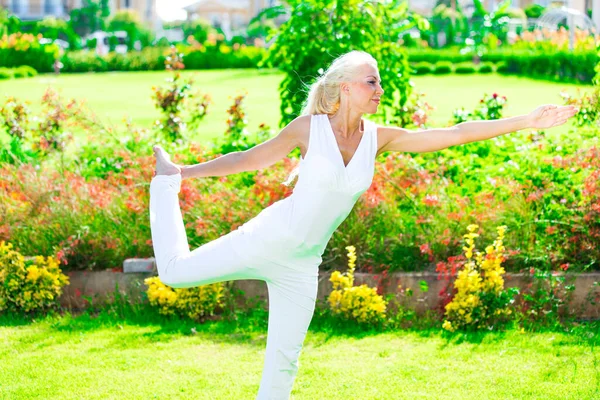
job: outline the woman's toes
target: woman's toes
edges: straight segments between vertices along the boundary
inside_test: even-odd
[[[170,157],[162,147],[157,145],[152,148],[155,152],[156,162],[155,175],[175,175],[181,172],[180,168],[170,161]]]

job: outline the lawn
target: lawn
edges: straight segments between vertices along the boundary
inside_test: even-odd
[[[87,314],[76,317],[69,314],[39,319],[31,323],[0,315],[0,399],[254,399],[260,382],[266,338],[266,313],[257,312],[233,322],[212,322],[201,324],[183,321],[169,321],[152,318],[123,319],[104,313],[92,318]],[[445,336],[440,329],[398,331],[391,333],[330,333],[325,329],[316,329],[312,324],[300,360],[300,370],[291,397],[296,400],[355,399],[415,399],[440,400],[493,399],[588,400],[600,398],[600,377],[597,327],[578,335],[556,332],[534,333],[509,332]]]
[[[0,100],[3,104],[5,96],[13,96],[30,101],[32,109],[38,111],[41,97],[46,88],[50,86],[59,90],[63,97],[85,100],[90,109],[103,121],[118,125],[126,118],[130,118],[135,125],[150,127],[160,115],[151,100],[152,86],[165,85],[165,79],[171,75],[168,71],[154,72],[120,72],[96,74],[65,74],[58,76],[47,74],[27,79],[0,81]],[[446,126],[451,119],[452,111],[460,106],[472,111],[484,93],[491,94],[495,92],[508,98],[505,117],[527,113],[539,105],[548,103],[563,104],[558,94],[563,88],[574,95],[578,87],[590,91],[590,86],[555,83],[525,78],[475,74],[477,75],[423,76],[414,77],[415,88],[426,94],[427,101],[435,107],[432,117],[432,126]],[[201,140],[218,136],[226,130],[226,111],[233,101],[233,97],[243,90],[249,92],[245,104],[249,129],[253,132],[262,121],[273,127],[277,126],[279,119],[279,103],[278,86],[284,75],[274,70],[211,70],[207,71],[185,71],[184,76],[194,76],[196,87],[212,96],[213,102],[199,132],[189,135],[195,139]],[[568,130],[568,125],[553,130]]]

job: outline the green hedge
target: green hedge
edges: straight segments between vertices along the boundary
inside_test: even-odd
[[[591,84],[594,77],[594,69],[599,60],[597,54],[593,51],[581,52],[573,53],[565,51],[549,54],[506,54],[504,60],[506,64],[506,73],[547,79],[564,82],[578,82]]]
[[[104,56],[97,55],[95,51],[88,50],[69,52],[65,53],[61,60],[63,64],[63,72],[91,72],[124,71],[157,70],[163,70],[165,57],[162,49],[154,48],[148,48],[138,52],[131,52],[126,54],[110,53]]]
[[[429,74],[433,72],[435,68],[431,63],[425,62],[420,62],[412,66],[412,74],[415,75],[422,75]]]
[[[484,62],[479,65],[479,69],[478,72],[482,74],[483,73],[490,73],[494,72],[494,64],[490,62]]]
[[[16,68],[10,68],[0,67],[0,80],[3,80],[15,78],[20,78],[33,77],[38,75],[37,71],[33,68],[29,66],[20,66]]]
[[[12,79],[14,76],[13,70],[8,68],[2,67],[0,67],[0,80],[3,80]]]
[[[489,52],[481,57],[481,61],[501,65],[498,72],[565,82],[593,83],[594,69],[600,58],[596,51],[591,50],[574,52],[563,50],[550,53],[515,51],[506,49]],[[449,62],[453,64],[460,64],[474,60],[473,56],[468,54],[460,54],[457,49],[415,49],[407,48],[410,63],[420,63],[424,62],[435,64],[441,61]]]
[[[184,63],[187,69],[206,69],[229,68],[256,68],[260,61],[266,56],[266,50],[258,47],[245,47],[234,51],[231,47],[225,46],[218,47],[206,47],[201,50],[193,50],[188,52],[184,51]]]
[[[478,67],[474,64],[471,62],[464,62],[457,64],[455,67],[455,73],[458,74],[473,74],[477,72],[478,72]]]
[[[439,61],[435,63],[435,67],[433,73],[439,75],[444,74],[448,74],[453,72],[453,67],[451,62],[445,61]]]
[[[103,56],[99,56],[93,51],[86,50],[65,53],[61,60],[63,64],[63,72],[89,72],[159,70],[163,70],[165,58],[168,54],[168,49],[162,48],[146,48],[141,51],[123,54],[113,53]],[[185,46],[177,49],[184,54],[183,61],[187,70],[202,69],[231,68],[256,68],[265,55],[265,49],[253,47],[246,47],[235,50],[227,46],[213,46],[196,49]]]

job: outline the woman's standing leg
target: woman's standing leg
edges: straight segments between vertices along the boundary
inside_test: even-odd
[[[267,282],[269,301],[269,310],[268,333],[264,368],[257,400],[288,400],[299,368],[299,357],[308,328],[314,312],[317,292],[318,278],[316,274],[293,273],[285,274]]]

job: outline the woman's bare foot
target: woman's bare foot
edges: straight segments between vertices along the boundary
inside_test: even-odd
[[[175,164],[170,160],[170,157],[162,147],[156,144],[153,148],[155,155],[156,159],[155,176],[162,175],[175,175],[181,173],[181,168]]]

